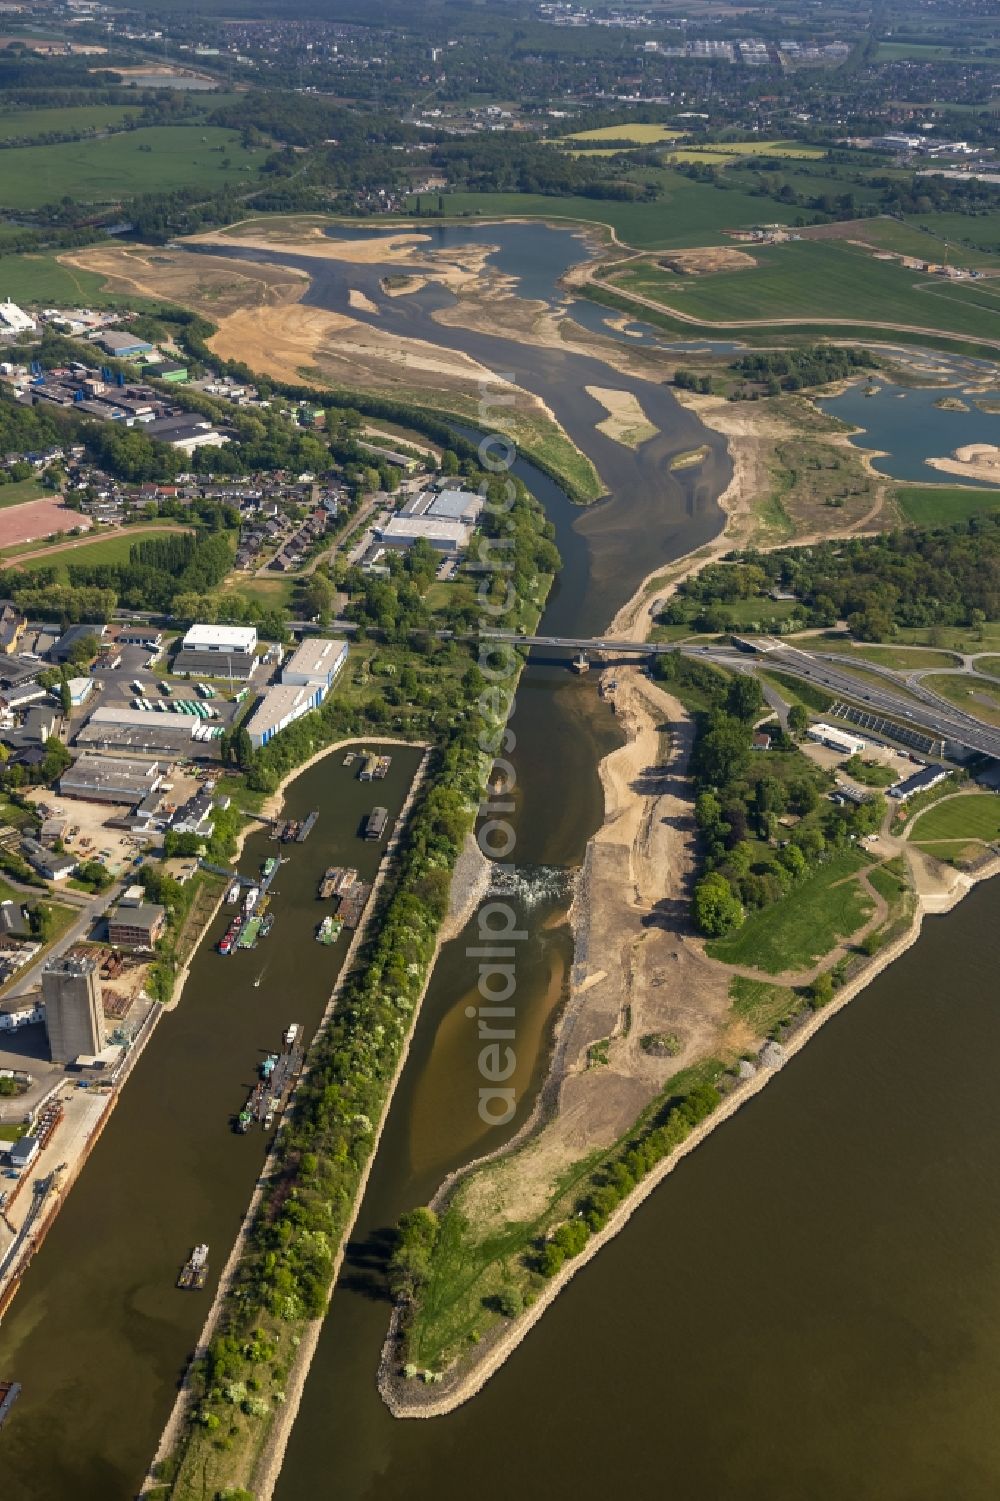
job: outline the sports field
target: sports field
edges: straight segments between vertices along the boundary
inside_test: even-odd
[[[0,549],[6,549],[36,541],[42,544],[47,537],[61,531],[67,532],[78,526],[89,528],[89,521],[84,517],[63,505],[61,496],[42,499],[30,500],[0,510]]]
[[[932,806],[916,818],[909,832],[910,841],[923,846],[930,843],[954,840],[993,842],[1000,838],[1000,796],[994,793],[975,793],[947,799]]]
[[[94,538],[69,539],[73,545],[63,547],[54,545],[51,549],[23,562],[16,556],[6,559],[7,565],[28,571],[36,571],[43,568],[56,567],[62,580],[68,581],[67,566],[73,563],[85,563],[89,565],[125,563],[129,560],[130,550],[134,543],[144,538],[160,534],[165,528],[153,526],[135,526]],[[170,530],[178,531],[186,529],[173,525]]]
[[[71,194],[79,202],[115,202],[143,192],[166,191],[192,186],[203,187],[207,194],[229,184],[244,183],[256,175],[265,159],[265,152],[243,149],[237,132],[208,126],[153,127],[65,144],[28,146],[4,152],[0,182],[0,206],[13,209],[33,209]]]
[[[980,283],[953,283],[904,269],[898,263],[878,261],[863,249],[836,241],[799,241],[753,249],[755,269],[718,272],[695,277],[675,275],[648,261],[627,267],[609,279],[624,291],[636,293],[711,325],[747,320],[838,319],[893,323],[1000,341],[1000,292]]]

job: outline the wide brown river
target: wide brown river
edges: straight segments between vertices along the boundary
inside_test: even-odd
[[[539,663],[524,675],[513,720],[519,781],[514,899],[532,936],[517,971],[518,1117],[502,1134],[479,1121],[476,1025],[464,1015],[476,974],[463,936],[445,947],[430,987],[288,1450],[277,1501],[394,1501],[399,1498],[659,1495],[668,1489],[737,1501],[976,1501],[1000,1494],[1000,1140],[994,1104],[1000,1025],[995,984],[998,889],[982,888],[949,918],[932,920],[918,946],[832,1022],[767,1089],[680,1166],[611,1246],[582,1271],[483,1394],[447,1419],[394,1423],[378,1399],[374,1376],[388,1317],[381,1276],[391,1227],[401,1211],[427,1199],[446,1172],[509,1135],[531,1106],[570,961],[566,879],[602,815],[596,761],[617,742],[618,729],[589,682]],[[25,1391],[0,1439],[0,1501],[128,1501],[151,1457],[206,1304],[173,1288],[177,1267],[195,1241],[209,1240],[216,1274],[237,1228],[264,1151],[263,1136],[235,1137],[228,1128],[262,1054],[292,1018],[314,1027],[330,987],[336,954],[313,943],[315,877],[327,862],[370,858],[355,830],[371,798],[333,756],[292,784],[289,811],[323,808],[317,830],[280,874],[275,933],[251,956],[199,955],[179,1009],[163,1021],[0,1329],[0,1378],[20,1379]],[[590,359],[546,350],[540,366],[497,334],[492,363],[550,391],[561,419],[610,480],[613,498],[581,514],[538,472],[524,471],[554,521],[565,566],[544,617],[547,631],[578,635],[602,628],[649,570],[702,544],[721,524],[715,500],[730,474],[724,451],[662,388],[654,388],[662,437],[634,453],[597,446],[583,383],[596,383]],[[565,232],[511,225],[500,269],[530,269],[529,295],[544,296],[570,255]],[[668,473],[669,454],[707,442],[712,450],[700,473]],[[397,807],[417,756],[396,751],[386,801]],[[409,332],[452,340],[407,297]],[[345,293],[327,266],[312,295],[333,305]],[[241,862],[247,871],[274,847],[255,835]]]

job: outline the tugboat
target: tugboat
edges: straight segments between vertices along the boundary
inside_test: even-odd
[[[194,1248],[191,1255],[178,1276],[177,1287],[186,1290],[200,1290],[204,1288],[208,1273],[208,1260],[209,1248],[207,1244],[201,1243]]]

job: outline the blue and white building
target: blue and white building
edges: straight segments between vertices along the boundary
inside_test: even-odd
[[[348,657],[348,643],[341,639],[310,638],[303,642],[283,668],[281,684],[273,686],[265,692],[246,725],[252,746],[260,749],[291,723],[321,705]]]

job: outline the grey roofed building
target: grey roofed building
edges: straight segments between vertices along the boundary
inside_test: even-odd
[[[113,356],[122,357],[151,352],[154,346],[134,334],[130,334],[121,330],[109,329],[104,331],[96,341],[108,353]]]
[[[196,676],[224,677],[245,680],[251,676],[256,662],[255,655],[237,652],[223,653],[216,651],[202,651],[181,649],[176,655],[171,667],[175,673]]]
[[[21,850],[24,857],[33,868],[46,879],[56,881],[67,878],[76,867],[77,861],[74,857],[54,853],[32,837],[25,836],[21,842]]]
[[[10,654],[0,657],[0,694],[4,694],[6,690],[21,687],[35,682],[40,671],[44,670],[44,664],[38,659],[21,654]]]
[[[16,937],[29,936],[31,929],[20,904],[10,899],[0,902],[0,934]]]
[[[25,618],[13,604],[6,602],[0,609],[0,652],[7,654],[13,652],[16,646],[25,625]]]
[[[40,1150],[40,1140],[30,1134],[22,1137],[8,1148],[8,1157],[11,1167],[19,1171],[24,1171],[34,1160]]]
[[[24,720],[23,729],[25,742],[43,744],[56,733],[61,716],[57,710],[47,705],[38,705],[28,709]]]
[[[103,756],[90,752],[83,752],[73,764],[61,775],[59,787],[62,794],[95,801],[136,805],[155,792],[163,779],[164,769],[158,761]]]
[[[211,838],[214,831],[214,821],[211,816],[214,805],[213,794],[206,792],[198,792],[176,810],[170,821],[170,828],[177,833],[188,833],[205,838]]]
[[[75,647],[82,641],[91,636],[101,639],[105,635],[106,626],[102,624],[76,624],[68,627],[48,653],[50,660],[58,664],[68,661]]]
[[[918,792],[927,790],[937,785],[950,774],[949,769],[943,765],[934,764],[924,766],[917,772],[889,789],[888,795],[903,803]]]
[[[136,907],[126,906],[111,914],[108,920],[108,940],[114,947],[152,949],[164,929],[167,912],[162,905],[148,903]]]

